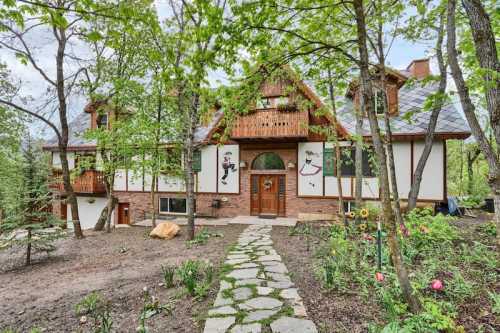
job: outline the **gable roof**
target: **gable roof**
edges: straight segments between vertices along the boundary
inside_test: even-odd
[[[399,91],[399,112],[396,116],[391,116],[390,120],[392,132],[395,138],[414,137],[424,137],[426,133],[431,113],[422,111],[426,98],[438,90],[438,83],[434,82],[425,84],[417,80],[413,85],[404,85]],[[469,137],[471,133],[468,125],[456,108],[451,104],[446,104],[442,109],[439,115],[436,127],[435,134],[437,138],[462,139]],[[355,133],[355,118],[353,110],[353,101],[346,97],[344,106],[339,110],[338,115],[339,120],[348,131],[353,134]],[[371,136],[368,120],[365,119],[363,126],[363,136]],[[382,130],[385,128],[383,120],[378,122]]]

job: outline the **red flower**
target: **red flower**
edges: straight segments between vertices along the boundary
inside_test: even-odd
[[[369,235],[371,234],[364,233],[363,235],[363,239],[368,241],[372,241],[374,239],[373,236]]]
[[[379,272],[378,271],[375,275],[376,280],[379,282],[385,281],[384,280],[385,278],[383,274]]]
[[[431,282],[431,288],[436,291],[442,291],[444,288],[443,284],[441,280],[436,279],[432,281]]]

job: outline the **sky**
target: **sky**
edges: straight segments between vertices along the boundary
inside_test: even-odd
[[[32,67],[21,64],[12,53],[0,48],[0,61],[6,63],[14,79],[22,82],[21,96],[31,96],[32,100],[27,104],[31,106],[39,105],[38,101],[42,101],[46,95],[47,84],[41,77]],[[426,52],[429,48],[429,45],[412,43],[399,38],[393,41],[393,43],[387,58],[387,63],[390,67],[398,69],[404,69],[410,64],[412,60],[428,57]],[[52,41],[53,36],[43,32],[38,32],[30,42],[37,46],[35,53],[39,63],[40,67],[44,68],[48,73],[55,73],[55,57],[54,59],[55,46]],[[86,96],[74,95],[68,99],[68,105],[70,112],[70,120],[82,111],[86,103]],[[156,0],[156,4],[160,19],[163,19],[169,12],[166,0]],[[68,46],[75,52],[83,57],[89,52],[84,45],[77,45],[73,44]],[[49,136],[53,134],[45,127],[38,124],[31,127],[44,137]],[[213,72],[210,79],[211,82],[224,81],[224,73],[220,72]],[[437,73],[437,67],[435,61],[431,60],[431,71]]]

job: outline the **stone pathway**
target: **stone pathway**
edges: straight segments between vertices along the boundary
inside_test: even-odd
[[[223,275],[221,279],[220,288],[212,309],[208,313],[204,333],[259,333],[263,331],[277,333],[318,333],[315,324],[307,318],[306,310],[300,297],[289,276],[286,266],[282,263],[280,255],[273,249],[270,233],[272,226],[251,225],[240,235],[237,245],[232,248],[228,255],[223,268]]]

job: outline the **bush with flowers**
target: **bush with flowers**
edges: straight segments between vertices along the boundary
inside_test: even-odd
[[[356,293],[370,299],[375,298],[384,310],[384,315],[387,325],[369,327],[372,332],[463,332],[460,321],[466,313],[463,304],[488,304],[493,299],[490,294],[497,284],[498,260],[493,249],[486,244],[479,242],[471,243],[462,237],[462,231],[453,225],[454,218],[439,214],[434,216],[429,209],[413,210],[405,216],[405,225],[408,232],[400,232],[401,249],[409,272],[410,281],[421,301],[424,308],[422,312],[416,315],[410,313],[403,299],[387,246],[387,236],[382,229],[382,271],[377,270],[377,258],[376,231],[366,226],[369,220],[375,225],[378,215],[369,213],[359,226],[352,223],[347,233],[345,226],[337,225],[329,227],[328,240],[316,254],[315,271],[317,278],[322,282],[325,289],[348,294]]]

